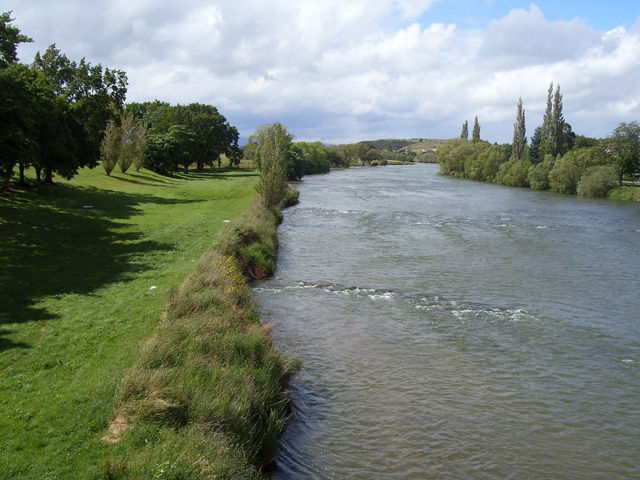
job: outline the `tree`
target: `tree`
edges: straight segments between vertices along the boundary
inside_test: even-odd
[[[548,154],[552,154],[551,147],[551,127],[553,107],[553,82],[551,82],[548,92],[546,107],[544,116],[543,117],[543,123],[541,129],[541,135],[538,158],[543,159]]]
[[[21,34],[19,28],[11,24],[15,19],[11,17],[11,11],[0,14],[0,69],[7,68],[9,65],[18,61],[17,52],[17,46],[21,43],[29,43],[34,41],[24,34]]]
[[[477,115],[475,118],[473,131],[472,136],[472,141],[476,142],[481,140],[480,139],[480,127],[481,129],[478,119]]]
[[[260,176],[257,188],[258,193],[262,196],[264,203],[267,208],[277,208],[281,206],[285,198],[288,188],[287,179],[287,160],[288,154],[292,141],[292,135],[289,134],[284,126],[279,123],[275,123],[264,128],[261,133],[259,142],[260,146],[258,153],[260,158]]]
[[[196,138],[194,132],[184,125],[173,125],[169,130],[169,134],[174,140],[175,149],[173,157],[174,161],[174,168],[177,169],[178,164],[182,164],[184,173],[188,173],[188,167],[193,161],[197,147]]]
[[[606,197],[609,192],[613,189],[617,182],[618,172],[614,166],[608,165],[600,165],[587,168],[581,177],[577,187],[577,194],[581,196],[596,197]]]
[[[101,145],[101,149],[100,162],[104,169],[107,176],[109,176],[117,164],[119,159],[122,140],[121,137],[121,130],[114,120],[111,120],[107,125]]]
[[[137,171],[141,168],[143,161],[144,138],[146,129],[142,120],[129,111],[122,111],[118,119],[110,120],[105,131],[101,146],[101,162],[108,176],[116,165],[118,165],[122,173],[126,173],[130,166],[135,163]]]
[[[527,143],[525,120],[525,110],[523,109],[522,98],[520,97],[518,102],[516,123],[514,123],[513,146],[513,156],[516,161],[521,160]]]
[[[67,151],[66,155],[54,157],[49,150],[44,149],[36,167],[44,169],[47,182],[52,182],[54,172],[70,179],[77,172],[78,168],[85,166],[94,167],[99,157],[102,140],[107,123],[114,118],[115,112],[122,109],[126,93],[127,79],[125,73],[119,70],[104,69],[100,64],[94,66],[82,59],[79,63],[70,60],[53,44],[43,54],[37,53],[32,66],[42,72],[50,90],[57,99],[57,114],[65,116],[62,120],[69,137],[65,139]],[[60,130],[60,126],[56,125],[56,129]]]
[[[168,133],[160,134],[150,133],[145,136],[145,166],[156,173],[163,174],[167,174],[176,170],[177,145],[174,137]]]
[[[637,121],[627,123],[620,123],[609,139],[609,148],[619,172],[618,182],[621,184],[624,176],[634,176],[640,169],[640,127]]]
[[[564,144],[563,138],[565,133],[565,123],[562,111],[563,110],[562,95],[560,92],[560,85],[558,85],[553,100],[553,110],[549,130],[550,143],[548,152],[555,156],[562,153],[563,144]]]
[[[542,131],[542,127],[536,127],[533,135],[531,138],[531,143],[529,151],[530,151],[530,155],[532,163],[536,164],[541,162],[542,158],[541,157],[541,149]]]
[[[0,191],[6,191],[9,187],[9,183],[19,160],[26,161],[34,156],[37,138],[34,128],[39,118],[40,106],[38,102],[39,95],[33,90],[37,85],[37,73],[23,65],[15,63],[0,70]]]
[[[469,132],[468,129],[468,122],[466,119],[464,123],[462,126],[461,138],[466,140],[467,139],[468,139]]]

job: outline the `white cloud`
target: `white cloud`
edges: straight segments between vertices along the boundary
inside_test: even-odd
[[[565,116],[578,133],[604,137],[620,122],[640,118],[640,23],[628,30],[621,27],[608,32],[598,31],[578,20],[550,22],[535,4],[495,19],[484,29],[469,30],[454,24],[420,24],[435,0],[327,0],[323,1],[253,0],[218,1],[188,0],[177,2],[146,0],[115,0],[102,5],[76,0],[35,0],[2,9],[13,9],[17,25],[38,43],[21,47],[19,56],[28,62],[35,52],[54,42],[74,60],[86,55],[88,61],[126,70],[129,77],[129,101],[160,100],[185,103],[196,101],[215,104],[246,136],[261,122],[283,120],[299,138],[329,141],[351,141],[379,136],[456,137],[464,120],[479,115],[484,137],[494,141],[510,141],[518,96],[522,96],[527,113],[528,129],[531,133],[541,118],[550,81],[562,84]]]

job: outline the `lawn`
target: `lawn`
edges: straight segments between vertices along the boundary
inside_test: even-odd
[[[227,172],[211,171],[164,177],[145,171],[107,176],[100,169],[82,171],[76,178],[53,187],[42,187],[0,198],[0,417],[0,478],[96,478],[101,460],[125,447],[102,441],[112,415],[123,373],[140,353],[140,345],[151,335],[171,295],[203,254],[211,245],[226,220],[236,217],[250,205],[255,195],[256,174],[247,171]]]

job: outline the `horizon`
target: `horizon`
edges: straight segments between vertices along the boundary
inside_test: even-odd
[[[529,137],[541,122],[549,84],[560,85],[564,98],[564,115],[577,135],[606,138],[619,123],[640,120],[640,87],[635,80],[640,74],[640,5],[633,1],[577,2],[482,0],[403,0],[339,2],[260,2],[248,0],[215,3],[199,0],[188,0],[179,6],[169,2],[116,2],[89,4],[75,0],[55,2],[36,0],[15,5],[0,0],[2,11],[12,10],[13,23],[35,42],[19,46],[19,58],[26,63],[54,42],[72,61],[85,58],[91,63],[124,70],[129,78],[127,102],[162,100],[173,104],[198,102],[216,106],[245,139],[260,125],[280,121],[300,140],[334,144],[386,138],[456,138],[465,120],[472,122],[477,114],[482,129],[481,137],[493,143],[511,141],[518,97],[523,97]]]

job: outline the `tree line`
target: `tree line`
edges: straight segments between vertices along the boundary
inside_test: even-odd
[[[15,26],[10,11],[0,14],[0,193],[8,189],[18,167],[18,184],[26,185],[25,169],[34,168],[37,183],[53,183],[55,174],[69,180],[83,167],[95,168],[100,162],[108,176],[117,165],[123,173],[133,164],[137,170],[144,166],[159,173],[167,173],[181,169],[186,173],[191,163],[201,170],[207,165],[220,164],[220,156],[224,154],[232,165],[238,165],[242,157],[238,132],[215,107],[196,103],[173,106],[161,101],[125,104],[128,82],[125,71],[91,64],[83,58],[79,61],[71,60],[53,44],[43,53],[38,52],[31,64],[20,63],[17,54],[17,45],[34,41]]]
[[[476,117],[477,132],[472,141],[468,141],[468,123],[464,122],[460,138],[447,141],[437,150],[436,157],[443,174],[471,179],[498,183],[510,186],[527,187],[539,190],[548,190],[561,193],[600,197],[605,196],[617,185],[622,185],[624,179],[633,179],[640,170],[640,127],[637,122],[620,123],[608,138],[601,139],[577,136],[569,123],[565,121],[563,113],[563,99],[559,85],[554,89],[553,82],[549,87],[542,125],[536,128],[529,144],[526,134],[525,111],[521,97],[518,101],[512,144],[499,145],[479,139],[479,125]]]

